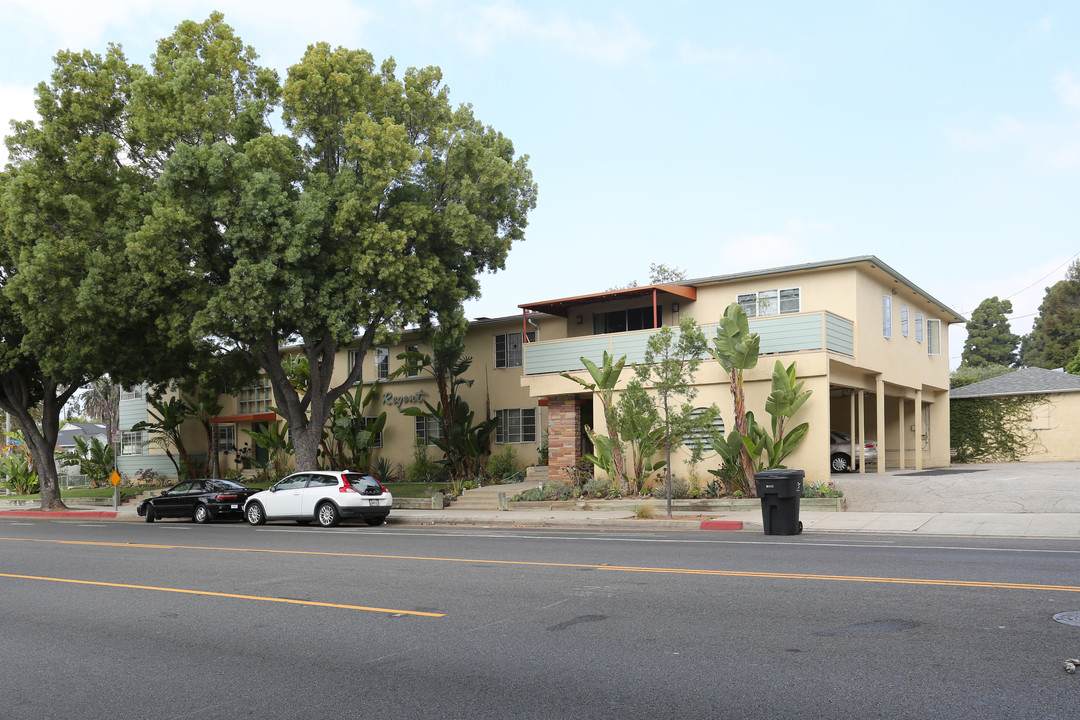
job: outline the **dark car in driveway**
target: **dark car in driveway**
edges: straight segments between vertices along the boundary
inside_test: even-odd
[[[239,520],[244,518],[244,507],[246,500],[260,490],[228,480],[218,479],[198,479],[181,482],[163,491],[157,496],[145,500],[137,507],[137,513],[149,523],[165,518],[189,518],[200,524],[222,519]]]

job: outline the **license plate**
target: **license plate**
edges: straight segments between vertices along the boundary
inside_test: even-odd
[[[369,500],[369,505],[374,506],[376,506],[380,504],[380,500]]]
[[[237,504],[232,504],[230,507],[235,510],[235,509],[239,509],[239,505]]]

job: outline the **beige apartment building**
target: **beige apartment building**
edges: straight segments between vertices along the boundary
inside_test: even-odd
[[[775,362],[797,363],[798,376],[814,394],[795,418],[810,425],[810,431],[787,465],[804,470],[809,481],[830,478],[830,429],[877,445],[878,463],[860,463],[859,472],[942,466],[949,464],[949,373],[948,325],[965,320],[873,255],[696,279],[677,285],[646,286],[521,304],[521,316],[477,319],[469,325],[465,345],[474,362],[467,376],[475,382],[461,393],[478,416],[499,418],[493,453],[512,445],[522,465],[537,463],[541,446],[549,448],[552,477],[556,477],[589,450],[585,425],[605,433],[603,413],[593,394],[559,374],[564,371],[586,377],[581,356],[599,363],[604,351],[640,363],[648,339],[657,327],[677,324],[687,316],[712,333],[728,304],[739,302],[750,317],[750,329],[762,338],[759,365],[745,374],[747,406],[761,420]],[[398,410],[435,398],[434,380],[421,374],[386,380],[401,363],[396,356],[411,346],[427,352],[417,336],[406,334],[396,346],[374,348],[365,358],[361,382],[365,388],[378,381],[378,399],[369,409],[372,417],[385,410],[389,419],[374,455],[404,466],[411,462],[415,437],[428,441],[435,427]],[[225,408],[214,421],[222,447],[241,445],[248,439],[243,431],[275,420],[270,384],[265,381],[221,402]],[[728,375],[709,357],[697,372],[697,406],[718,405],[724,427],[731,427],[732,409]],[[146,446],[145,439],[126,432],[119,464],[129,475],[139,466],[164,470],[162,450]],[[145,403],[131,397],[121,405],[121,428],[145,418]],[[344,378],[356,354],[344,349],[337,363],[338,382]],[[707,450],[700,472],[720,464],[717,455]],[[672,463],[675,475],[685,473],[686,454]],[[192,427],[190,447],[199,447],[201,430]],[[223,473],[233,457],[222,453]],[[634,375],[628,368],[623,374],[624,383]]]

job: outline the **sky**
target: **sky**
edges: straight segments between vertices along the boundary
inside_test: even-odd
[[[650,262],[680,269],[693,278],[873,254],[966,319],[985,297],[1007,298],[1013,303],[1012,330],[1028,333],[1048,286],[1062,279],[1080,249],[1080,2],[919,0],[764,2],[478,0],[312,1],[180,0],[0,0],[0,128],[7,135],[10,120],[34,118],[33,88],[50,76],[58,49],[105,51],[110,43],[122,44],[129,61],[148,65],[156,43],[184,19],[204,20],[215,9],[283,77],[312,42],[366,49],[379,61],[392,55],[400,68],[439,65],[454,103],[470,103],[477,118],[512,139],[518,154],[526,154],[540,192],[523,241],[514,245],[503,271],[482,277],[482,297],[465,306],[470,318],[515,315],[519,304],[602,291],[613,286],[647,282]],[[950,328],[950,365],[959,365],[966,331],[961,323]]]

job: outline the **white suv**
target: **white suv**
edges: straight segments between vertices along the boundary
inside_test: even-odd
[[[244,507],[244,515],[251,525],[260,525],[269,520],[294,520],[303,525],[315,520],[323,527],[335,527],[342,519],[362,517],[368,525],[382,525],[391,510],[392,494],[373,477],[349,471],[307,471],[289,475],[267,490],[251,495]]]

